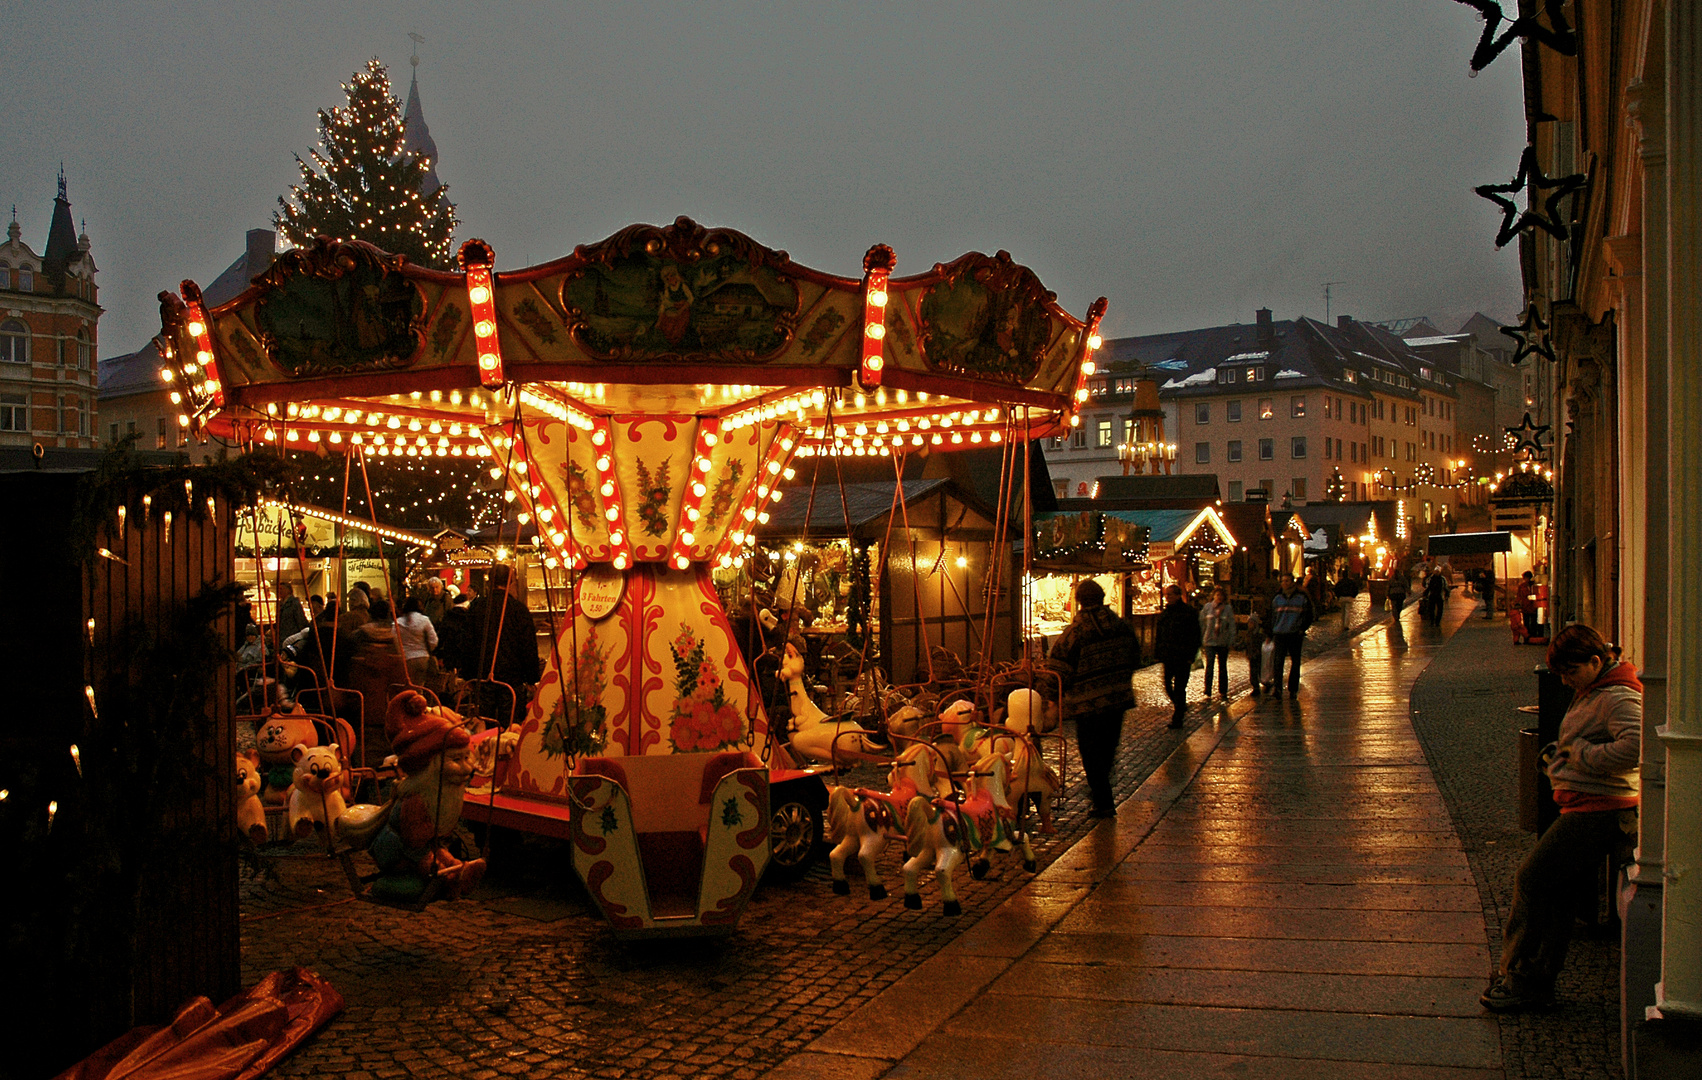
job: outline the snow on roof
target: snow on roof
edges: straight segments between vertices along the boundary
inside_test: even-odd
[[[1232,363],[1263,360],[1268,359],[1270,355],[1269,351],[1257,351],[1236,354],[1229,357],[1223,362],[1228,363]]]
[[[1174,389],[1195,386],[1210,385],[1216,383],[1216,368],[1212,367],[1193,374],[1182,380],[1169,380],[1163,385],[1163,389]]]
[[[1301,378],[1305,377],[1301,372],[1290,369],[1285,369],[1278,372],[1273,378],[1280,379]]]
[[[1470,334],[1457,334],[1428,337],[1404,338],[1405,344],[1412,347],[1436,346],[1460,343],[1471,338]]]
[[[1188,365],[1186,361],[1174,358],[1169,360],[1151,365],[1154,369],[1170,371],[1179,371],[1186,370]]]

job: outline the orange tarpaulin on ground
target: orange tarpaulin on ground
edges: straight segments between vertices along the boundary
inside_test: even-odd
[[[138,1027],[58,1076],[55,1080],[252,1080],[270,1069],[343,1008],[342,996],[316,973],[300,968],[270,974],[253,987],[215,1008],[205,996],[184,1004],[168,1027]]]

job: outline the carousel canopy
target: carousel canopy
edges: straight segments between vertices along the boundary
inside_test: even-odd
[[[496,273],[492,249],[480,240],[462,245],[460,274],[427,270],[360,242],[321,241],[285,254],[244,293],[208,311],[194,282],[161,296],[163,374],[189,428],[248,444],[409,456],[470,456],[488,460],[568,565],[734,561],[770,512],[794,455],[890,456],[915,450],[1007,446],[1078,422],[1105,300],[1078,319],[1007,253],[967,255],[910,277],[894,277],[892,249],[877,245],[864,257],[862,278],[839,277],[805,267],[733,230],[707,229],[683,217],[668,227],[636,225],[545,265]]]

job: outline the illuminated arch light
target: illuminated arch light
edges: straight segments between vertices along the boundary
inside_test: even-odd
[[[609,545],[611,549],[612,562],[616,569],[625,569],[633,565],[634,557],[624,524],[624,510],[619,482],[615,474],[612,427],[606,416],[593,419],[590,436],[595,452],[594,464],[597,472],[597,491],[603,506],[604,519],[607,524]]]
[[[758,482],[784,475],[792,456],[799,449],[799,433],[789,424],[780,424],[763,461],[758,468],[755,479],[745,491],[732,519],[732,524],[711,555],[711,560],[720,564],[722,558],[730,555],[733,547],[755,542],[754,527],[758,524],[765,524],[769,518],[767,511],[759,507]],[[760,499],[764,504],[779,492],[768,492]]]
[[[859,376],[861,386],[872,390],[880,385],[884,363],[884,347],[886,312],[889,299],[888,283],[895,261],[894,251],[886,245],[875,245],[865,254],[863,289],[864,305],[861,362]]]
[[[481,384],[487,387],[499,386],[505,381],[497,332],[496,310],[494,300],[494,251],[483,240],[471,239],[462,245],[457,257],[465,273],[467,293],[473,323],[477,360]]]
[[[675,569],[689,569],[697,548],[696,523],[701,515],[701,505],[708,492],[708,481],[713,468],[712,452],[720,440],[720,421],[712,417],[700,419],[690,473],[682,499],[680,515],[668,556],[668,564]]]

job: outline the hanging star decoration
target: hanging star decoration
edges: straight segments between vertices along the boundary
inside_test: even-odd
[[[1500,207],[1505,215],[1494,242],[1497,248],[1503,247],[1520,233],[1529,228],[1538,227],[1560,241],[1568,238],[1567,226],[1560,216],[1558,206],[1561,199],[1583,188],[1588,178],[1582,173],[1556,178],[1548,178],[1536,164],[1534,146],[1527,146],[1522,153],[1517,173],[1510,183],[1481,185],[1474,188],[1477,194]],[[1527,208],[1522,211],[1515,199],[1509,197],[1527,189]],[[1541,209],[1536,208],[1541,199]]]
[[[1527,38],[1533,39],[1564,56],[1575,56],[1577,51],[1577,37],[1563,15],[1563,0],[1543,0],[1543,9],[1549,23],[1545,26],[1533,15],[1520,14],[1516,19],[1507,19],[1500,4],[1494,0],[1457,0],[1479,13],[1485,19],[1482,34],[1470,60],[1470,71],[1473,77],[1490,64],[1516,40]],[[1508,24],[1506,31],[1498,36],[1496,32],[1504,22]],[[1514,0],[1516,10],[1520,0]]]
[[[1519,325],[1500,327],[1501,331],[1518,344],[1510,363],[1517,365],[1527,356],[1539,356],[1554,364],[1558,360],[1547,341],[1548,324],[1542,319],[1535,306],[1531,303]]]
[[[1530,413],[1526,412],[1520,426],[1504,428],[1508,435],[1514,438],[1513,452],[1516,456],[1529,450],[1531,460],[1541,459],[1544,449],[1541,438],[1550,431],[1551,425],[1536,425]]]

